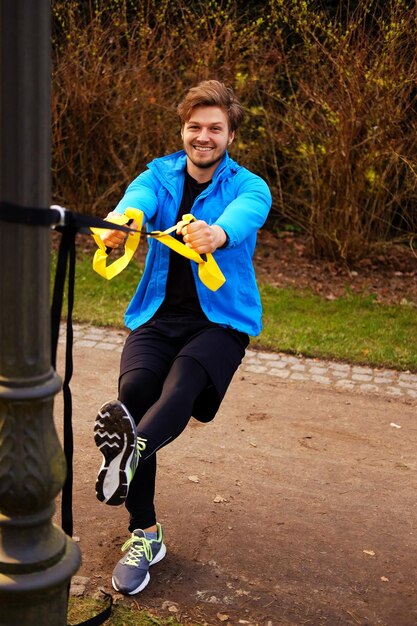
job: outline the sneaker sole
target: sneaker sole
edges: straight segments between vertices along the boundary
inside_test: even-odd
[[[95,421],[94,434],[95,443],[104,458],[99,471],[95,487],[97,498],[101,501],[114,506],[123,504],[127,497],[130,480],[129,471],[130,463],[133,457],[136,445],[136,426],[134,421],[127,409],[120,401],[105,403],[99,411]]]
[[[150,581],[150,575],[148,571],[146,576],[140,585],[136,588],[130,591],[122,592],[126,595],[134,595],[140,592],[147,586]],[[162,542],[161,548],[149,564],[150,566],[155,564],[161,561],[165,557],[166,553],[166,546]],[[112,575],[112,585],[114,589],[118,592],[120,592],[120,588],[117,585]]]

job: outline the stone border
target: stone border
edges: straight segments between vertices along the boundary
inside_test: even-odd
[[[272,353],[253,350],[247,350],[245,358],[239,370],[276,377],[279,379],[297,382],[308,381],[337,389],[413,400],[417,399],[417,375],[406,371],[400,371],[388,369],[380,369],[310,358],[293,356],[282,353]],[[124,342],[128,331],[74,324],[74,347],[103,350],[121,353]],[[61,332],[60,344],[65,344],[65,326]]]

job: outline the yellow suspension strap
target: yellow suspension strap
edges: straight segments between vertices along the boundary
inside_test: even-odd
[[[207,288],[213,291],[218,290],[225,282],[225,278],[212,254],[208,253],[201,255],[170,235],[170,233],[176,230],[176,225],[164,231],[153,231],[148,235],[153,237],[173,250],[198,264],[198,275],[200,279]],[[189,223],[197,219],[191,214],[182,215],[182,222]]]
[[[125,224],[133,218],[138,225],[138,231],[132,236],[128,236],[125,243],[125,252],[123,256],[107,266],[107,258],[109,251],[98,234],[104,229],[92,229],[94,238],[99,248],[96,252],[93,261],[93,269],[102,276],[109,280],[122,271],[127,265],[131,259],[139,243],[143,217],[143,212],[133,208],[128,208],[123,215],[112,215],[107,221],[119,224]],[[200,279],[207,288],[213,291],[218,290],[225,282],[225,278],[212,254],[208,253],[201,255],[170,235],[177,229],[177,224],[164,231],[152,231],[146,235],[156,239],[176,252],[198,264],[198,274]],[[191,214],[182,215],[182,221],[187,224],[197,219]]]
[[[141,231],[143,220],[143,212],[134,208],[127,208],[124,214],[114,214],[105,220],[110,223],[124,225],[133,220],[137,223],[138,227],[137,231],[127,236],[124,245],[124,255],[107,265],[108,256],[112,249],[107,248],[99,234],[106,231],[100,228],[91,228],[92,235],[98,247],[93,258],[93,269],[102,277],[110,280],[120,273],[128,264],[132,258],[139,244]]]

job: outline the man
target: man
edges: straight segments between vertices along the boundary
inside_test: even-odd
[[[104,458],[96,484],[97,498],[111,505],[125,504],[130,516],[129,529],[131,536],[122,547],[125,554],[113,570],[112,585],[123,594],[136,594],[149,583],[149,567],[165,557],[162,529],[156,518],[154,503],[156,467],[156,451],[176,438],[185,428],[191,416],[206,423],[214,418],[229,384],[243,357],[251,335],[258,335],[261,329],[261,305],[252,262],[257,232],[267,217],[271,204],[271,196],[265,181],[232,161],[227,151],[243,118],[243,109],[232,90],[216,80],[202,81],[188,92],[178,108],[184,150],[154,160],[130,185],[114,211],[122,214],[129,206],[140,209],[150,230],[164,230],[177,223],[176,236],[189,248],[200,254],[213,253],[227,281],[216,291],[209,290],[198,277],[196,264],[151,238],[143,276],[126,312],[125,321],[130,331],[121,358],[118,400],[104,404],[96,418],[95,440]],[[104,244],[113,248],[121,244],[125,236],[120,231],[110,230],[103,237]],[[186,224],[181,216],[193,213],[196,220]]]

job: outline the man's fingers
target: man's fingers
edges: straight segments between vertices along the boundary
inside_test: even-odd
[[[187,224],[181,231],[185,245],[199,253],[205,253],[212,252],[216,249],[213,233],[211,228],[204,220],[199,220]]]
[[[110,229],[103,232],[100,236],[106,246],[114,249],[118,247],[124,243],[127,235],[125,232],[117,230]],[[137,230],[139,225],[133,220],[129,226],[129,228]],[[114,212],[110,212],[106,217],[111,219],[112,215],[118,215]],[[133,235],[135,233],[128,233]]]
[[[129,228],[133,229],[137,231],[138,229],[138,224],[133,219],[129,225],[128,224]],[[136,233],[130,233],[128,234],[133,236]]]
[[[177,224],[176,234],[179,235],[185,235],[187,231],[186,230],[188,223],[182,220],[180,220]]]

